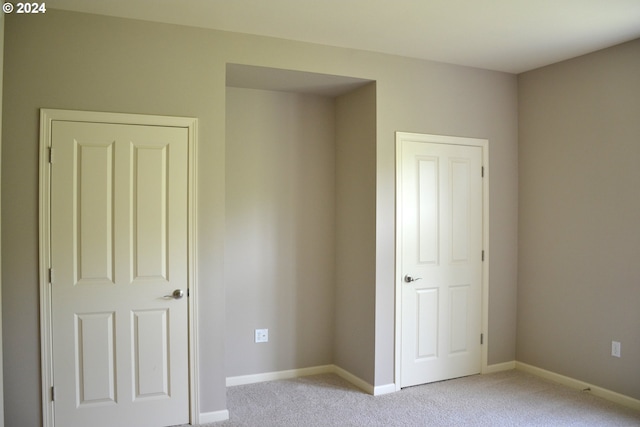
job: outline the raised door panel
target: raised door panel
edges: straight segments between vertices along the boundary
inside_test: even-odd
[[[133,147],[133,201],[132,218],[134,230],[133,235],[133,263],[134,269],[133,276],[134,280],[157,280],[168,281],[167,263],[168,259],[168,243],[167,228],[168,213],[167,204],[169,200],[168,190],[169,162],[168,155],[169,149],[166,143],[148,144],[144,145],[135,143]]]
[[[75,353],[77,372],[76,400],[78,408],[94,405],[106,405],[115,404],[117,400],[116,395],[115,312],[106,312],[104,313],[84,313],[76,314],[75,333]]]
[[[75,140],[76,186],[74,205],[74,215],[77,226],[73,229],[77,244],[75,248],[77,275],[77,284],[114,284],[115,280],[114,251],[114,186],[114,141],[100,142]]]
[[[458,354],[468,351],[469,339],[468,326],[469,316],[469,285],[463,285],[461,286],[454,286],[450,287],[450,291],[449,299],[450,305],[449,309],[450,317],[450,343],[449,354]]]
[[[451,224],[450,234],[451,236],[451,250],[450,259],[452,263],[467,263],[469,257],[470,231],[469,227],[470,225],[469,178],[470,171],[469,162],[465,159],[451,159],[449,165],[449,171],[450,175],[449,179],[448,198],[450,200]]]
[[[439,288],[431,289],[419,289],[416,293],[416,306],[417,340],[415,360],[437,357],[438,353],[439,320]]]
[[[133,360],[134,373],[132,377],[133,381],[132,387],[135,391],[134,396],[134,401],[146,399],[153,399],[166,398],[170,396],[169,379],[170,369],[168,310],[163,309],[159,310],[144,310],[132,312]]]
[[[439,205],[438,201],[439,195],[439,162],[437,157],[431,157],[421,156],[417,158],[417,180],[416,197],[418,201],[416,214],[418,218],[418,230],[417,234],[419,242],[418,251],[419,254],[418,259],[420,264],[438,264],[440,252],[439,225]]]

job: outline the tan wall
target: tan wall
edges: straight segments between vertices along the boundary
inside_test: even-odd
[[[312,95],[248,89],[228,88],[226,92],[226,220],[225,255],[226,321],[226,375],[230,377],[333,364],[335,269],[335,108],[333,98]],[[254,330],[258,328],[269,328],[269,343],[254,344]]]
[[[372,327],[375,323],[375,278],[376,242],[375,187],[369,184],[376,181],[376,84],[371,84],[337,98],[336,105],[336,286],[334,363],[344,369],[371,384],[375,383],[375,331]]]
[[[640,399],[640,340],[638,334],[640,327],[640,229],[640,198],[637,193],[640,179],[640,39],[622,45],[522,74],[519,78],[520,204],[517,360],[578,379]],[[611,357],[611,340],[621,341],[621,358]]]
[[[394,381],[394,184],[395,180],[394,131],[404,131],[486,138],[490,140],[490,252],[489,364],[511,361],[515,355],[517,231],[517,80],[513,75],[366,52],[261,37],[75,13],[47,10],[47,14],[23,19],[15,14],[6,17],[4,79],[2,198],[2,267],[6,420],[9,425],[38,425],[40,402],[39,363],[37,214],[38,172],[38,111],[40,107],[187,116],[199,117],[199,199],[200,361],[201,411],[208,412],[225,409],[225,292],[223,263],[225,240],[225,63],[234,63],[356,77],[377,82],[376,182],[370,182],[366,192],[375,189],[375,274],[364,301],[374,302],[375,323],[366,331],[368,346],[375,348],[374,385],[386,385]]]

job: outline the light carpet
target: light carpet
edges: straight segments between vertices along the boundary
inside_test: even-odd
[[[336,375],[328,374],[231,387],[227,391],[230,420],[206,425],[212,427],[359,426],[606,426],[640,426],[640,413],[584,392],[572,389],[520,371],[513,370],[485,375],[479,375],[408,388],[395,393],[374,397],[362,391]]]

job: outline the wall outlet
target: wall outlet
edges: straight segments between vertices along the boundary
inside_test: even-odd
[[[617,357],[620,358],[621,356],[621,343],[617,341],[612,341],[611,350],[611,354],[613,357]]]
[[[261,343],[268,342],[268,329],[256,329],[255,332],[255,343]]]

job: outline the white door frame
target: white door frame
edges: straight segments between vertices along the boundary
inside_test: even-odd
[[[401,294],[403,282],[401,277],[402,231],[402,225],[400,220],[402,216],[402,141],[408,140],[418,142],[434,144],[463,145],[482,148],[483,178],[483,197],[482,201],[483,207],[483,224],[482,237],[484,256],[484,261],[482,265],[482,319],[481,332],[483,336],[483,342],[481,352],[481,373],[487,373],[488,345],[489,341],[488,326],[489,280],[489,166],[488,139],[482,139],[424,134],[404,132],[396,132],[396,232],[395,287],[395,379],[396,391],[400,390],[401,369],[402,327],[402,301]]]
[[[50,258],[50,155],[52,122],[58,120],[82,122],[158,126],[186,128],[188,132],[188,222],[188,279],[187,283],[189,295],[188,301],[189,365],[189,416],[191,425],[199,422],[198,351],[197,311],[197,225],[196,178],[197,128],[198,120],[194,118],[94,112],[50,109],[40,109],[39,212],[39,256],[41,363],[41,391],[43,422],[44,427],[54,427],[54,407],[52,398],[53,372],[52,350],[51,293],[49,280]]]

